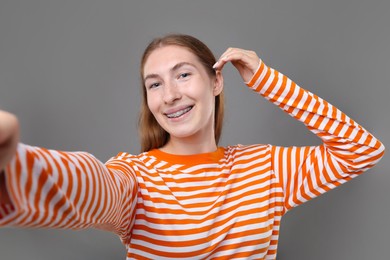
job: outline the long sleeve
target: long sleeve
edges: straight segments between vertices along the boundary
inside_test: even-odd
[[[5,175],[5,187],[8,193],[11,203],[0,205],[0,226],[64,228],[78,229],[92,227],[113,231],[118,234],[124,243],[129,239],[137,194],[137,187],[134,173],[129,165],[119,160],[113,159],[104,164],[88,153],[82,152],[64,152],[29,146],[24,144],[19,144],[16,155],[6,168]]]
[[[272,168],[279,184],[283,188],[284,198],[284,212],[325,192],[355,177],[375,165],[384,154],[384,145],[361,126],[335,107],[319,97],[301,88],[288,78],[282,74],[261,62],[255,75],[247,85],[293,117],[306,125],[308,129],[322,139],[323,144],[319,146],[303,147],[287,147],[271,146],[272,160]]]

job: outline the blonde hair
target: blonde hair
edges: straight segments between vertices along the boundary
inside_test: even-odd
[[[144,79],[144,65],[150,54],[157,49],[165,46],[174,45],[186,48],[198,57],[198,58],[203,65],[210,76],[216,76],[216,72],[212,67],[217,60],[209,48],[202,42],[193,36],[182,34],[169,34],[159,38],[155,38],[147,47],[144,52],[141,61],[140,67],[141,85],[143,98],[142,100],[139,121],[139,132],[141,144],[141,152],[147,151],[164,146],[169,141],[169,133],[164,130],[158,123],[149,109],[147,102],[147,96]],[[215,138],[216,144],[218,144],[222,131],[224,112],[224,105],[223,90],[219,95],[215,97],[215,105],[214,128]]]

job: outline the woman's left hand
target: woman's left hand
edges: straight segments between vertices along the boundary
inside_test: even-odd
[[[258,67],[260,62],[260,59],[254,51],[237,48],[228,48],[221,56],[218,61],[214,64],[213,69],[221,71],[224,66],[227,62],[231,62],[236,68],[240,74],[244,82],[249,82],[252,78]]]

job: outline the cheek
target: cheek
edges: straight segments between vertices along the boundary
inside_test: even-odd
[[[198,97],[203,101],[206,106],[213,106],[213,105],[215,98],[214,94],[213,93],[213,89],[211,88],[206,88],[208,89],[204,89],[201,93],[198,93]]]
[[[157,98],[153,95],[149,95],[151,94],[147,95],[147,105],[149,109],[152,113],[153,114],[155,114],[158,109],[158,98]]]

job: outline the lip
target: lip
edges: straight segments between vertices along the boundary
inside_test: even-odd
[[[183,105],[181,106],[180,106],[173,108],[167,110],[162,113],[165,115],[172,114],[185,109],[189,107],[194,107],[194,105]]]

